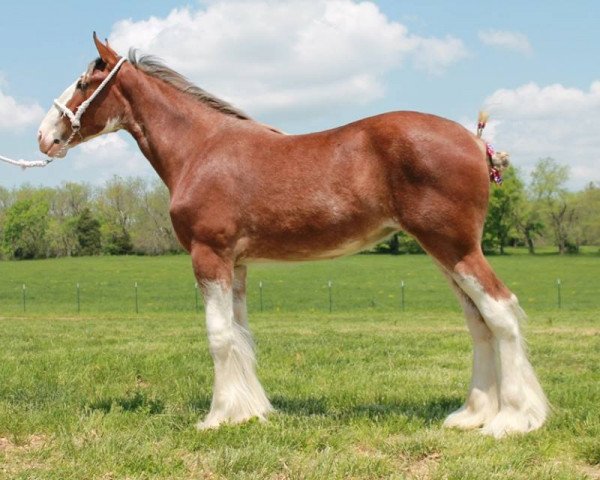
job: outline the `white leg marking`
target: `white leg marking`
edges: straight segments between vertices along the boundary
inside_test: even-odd
[[[472,429],[480,427],[490,421],[498,413],[498,397],[494,350],[492,343],[492,333],[485,324],[477,308],[470,299],[465,296],[464,292],[458,290],[457,294],[463,308],[473,343],[473,374],[466,401],[462,407],[448,416],[445,421],[443,426],[464,429]]]
[[[457,281],[477,306],[494,338],[494,349],[496,356],[496,371],[499,382],[499,410],[496,416],[484,425],[482,432],[498,438],[511,433],[524,433],[537,429],[542,426],[548,415],[549,408],[547,400],[532,368],[527,358],[519,325],[519,318],[524,315],[515,296],[502,300],[497,300],[488,295],[473,277],[456,277]]]
[[[239,266],[234,268],[234,279],[233,300],[234,318],[236,323],[249,330],[246,298],[245,289],[245,284],[246,266]]]
[[[254,417],[264,420],[266,415],[272,408],[256,375],[253,345],[250,333],[245,327],[234,321],[233,295],[231,289],[226,289],[219,283],[210,283],[203,286],[205,297],[207,331],[211,353],[214,361],[215,375],[213,397],[210,411],[205,420],[196,426],[200,429],[215,428],[224,422],[239,423]]]

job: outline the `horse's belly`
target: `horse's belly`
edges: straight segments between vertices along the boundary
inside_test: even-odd
[[[393,234],[400,230],[400,226],[391,222],[372,231],[364,233],[363,235],[340,239],[339,243],[332,245],[331,242],[320,242],[318,237],[309,242],[297,242],[291,239],[285,242],[285,245],[281,245],[277,248],[265,249],[257,249],[257,255],[253,255],[243,256],[243,263],[251,263],[281,261],[305,261],[327,259],[331,259],[356,253],[368,249],[385,240]]]

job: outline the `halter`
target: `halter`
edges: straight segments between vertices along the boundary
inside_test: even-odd
[[[75,113],[66,106],[55,99],[53,105],[61,111],[63,116],[67,117],[71,124],[72,133],[57,153],[57,156],[65,152],[73,139],[79,132],[81,128],[81,118],[91,103],[100,93],[112,78],[116,75],[123,63],[127,61],[126,57],[122,57],[112,70],[100,84],[88,99],[81,103]],[[55,159],[49,157],[43,160],[33,161],[27,161],[22,159],[14,160],[0,155],[0,159],[4,162],[22,167],[24,169],[34,167],[45,167]]]

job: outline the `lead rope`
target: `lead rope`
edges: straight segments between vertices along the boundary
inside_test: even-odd
[[[89,98],[80,104],[76,113],[74,113],[67,107],[55,99],[53,103],[71,123],[72,133],[56,155],[58,156],[65,152],[73,139],[79,132],[81,126],[80,121],[82,116],[91,103],[96,98],[106,85],[116,74],[122,65],[127,59],[123,56],[112,70],[96,89]],[[22,159],[16,160],[0,155],[0,160],[11,165],[19,166],[23,169],[35,167],[45,167],[55,159],[50,157],[42,160],[30,161]]]

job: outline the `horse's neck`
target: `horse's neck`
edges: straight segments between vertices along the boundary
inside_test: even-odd
[[[171,191],[184,172],[190,160],[197,161],[205,140],[217,130],[224,120],[222,114],[199,102],[190,96],[159,80],[150,77],[137,71],[136,78],[122,84],[123,94],[127,102],[129,111],[125,126],[137,142],[142,152]]]

